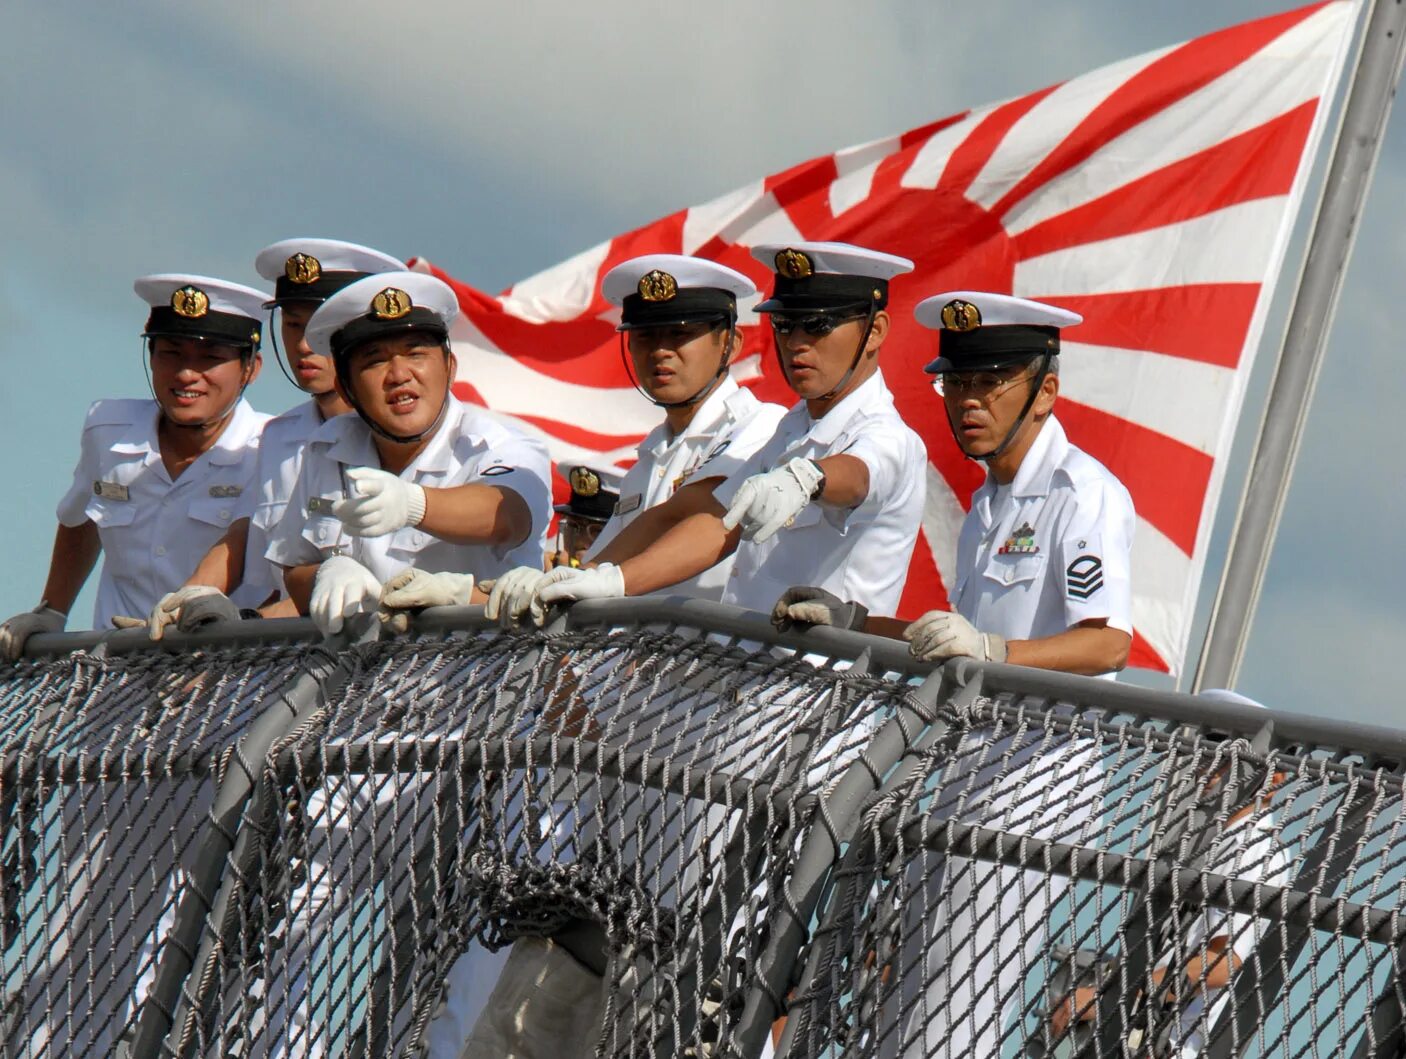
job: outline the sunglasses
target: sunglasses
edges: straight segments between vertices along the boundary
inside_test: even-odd
[[[792,315],[770,314],[770,322],[773,330],[777,335],[786,336],[796,331],[801,331],[815,338],[825,337],[847,322],[867,318],[868,312],[818,313],[804,316]]]

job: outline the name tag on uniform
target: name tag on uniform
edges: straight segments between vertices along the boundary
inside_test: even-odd
[[[307,503],[307,512],[309,515],[316,514],[331,514],[334,502],[333,500],[325,497],[314,496],[310,498]]]
[[[239,497],[242,493],[243,487],[238,485],[212,485],[209,489],[209,496],[217,498],[234,498]]]
[[[126,501],[130,499],[129,487],[118,483],[96,480],[93,484],[93,491],[95,495],[109,500]]]
[[[622,498],[618,501],[615,510],[615,514],[624,515],[636,510],[640,505],[642,501],[642,494],[636,494],[631,496]]]

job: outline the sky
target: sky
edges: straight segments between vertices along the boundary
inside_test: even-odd
[[[263,245],[298,234],[342,238],[433,261],[461,280],[495,292],[606,238],[819,154],[900,131],[977,105],[1022,94],[1116,60],[1294,6],[1265,0],[985,0],[900,0],[857,5],[849,0],[714,0],[707,5],[529,0],[510,5],[424,0],[389,7],[360,0],[300,0],[295,4],[9,0],[0,48],[0,315],[0,363],[10,384],[0,389],[0,433],[10,453],[0,531],[0,613],[17,613],[39,601],[54,527],[53,511],[72,474],[85,407],[100,396],[146,396],[138,335],[146,314],[130,283],[145,272],[188,271],[259,285],[252,259]],[[1373,723],[1398,724],[1391,643],[1406,640],[1406,552],[1395,533],[1406,521],[1405,480],[1392,455],[1406,450],[1405,383],[1393,322],[1406,265],[1406,234],[1395,205],[1406,198],[1406,116],[1397,114],[1388,135],[1321,375],[1238,689],[1277,708]],[[1209,608],[1268,380],[1266,355],[1250,391],[1213,543],[1201,611]],[[250,397],[262,411],[283,411],[298,397],[269,359]],[[1279,344],[1291,281],[1284,283],[1266,332],[1267,354]],[[75,609],[75,628],[91,610],[91,583]],[[1132,680],[1167,687],[1165,678],[1143,673]]]

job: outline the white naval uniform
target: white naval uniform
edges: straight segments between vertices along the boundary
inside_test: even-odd
[[[714,491],[717,499],[726,507],[748,477],[783,465],[793,458],[818,459],[843,454],[862,459],[869,471],[869,494],[859,506],[848,510],[817,503],[808,504],[788,526],[763,543],[741,541],[721,601],[768,614],[785,589],[799,585],[818,586],[844,599],[858,601],[874,613],[892,613],[897,609],[924,506],[926,454],[922,441],[902,420],[878,371],[819,419],[812,419],[803,401],[792,407],[781,420],[774,434],[740,469]]]
[[[338,416],[326,422],[307,443],[300,472],[281,523],[274,532],[267,553],[268,559],[285,567],[318,564],[335,554],[349,554],[383,582],[409,566],[434,572],[472,573],[477,578],[490,578],[519,565],[542,567],[546,532],[550,516],[550,457],[541,442],[452,397],[440,428],[400,477],[425,487],[449,487],[478,482],[517,491],[532,512],[532,530],[523,543],[507,548],[486,544],[454,544],[411,525],[378,538],[352,538],[330,511],[331,503],[345,498],[347,468],[380,466],[371,430],[357,415]]]
[[[1136,523],[1129,492],[1102,464],[1070,444],[1058,420],[1050,415],[1025,457],[1012,483],[999,487],[990,475],[975,494],[959,535],[957,561],[958,578],[952,594],[955,610],[981,630],[1013,639],[1043,638],[1061,633],[1087,619],[1107,619],[1109,626],[1131,634],[1131,547]],[[1026,528],[1033,530],[1033,543],[1019,543]]]
[[[1131,546],[1136,516],[1126,488],[1098,462],[1070,444],[1058,420],[1049,416],[1009,486],[997,486],[991,476],[977,491],[958,538],[957,581],[951,594],[957,611],[979,629],[1015,640],[1056,635],[1087,619],[1106,618],[1110,626],[1131,633]],[[908,1013],[901,1035],[901,1055],[946,1058],[1000,1054],[1023,1002],[1027,969],[1048,950],[1048,924],[1068,890],[1068,879],[952,856],[917,885],[927,889],[927,920],[905,942],[923,951],[906,953]],[[1096,744],[1043,737],[1043,725],[1018,738],[981,727],[965,737],[943,783],[981,793],[968,821],[1029,836],[1079,842],[1080,828],[1097,835],[1102,811],[1102,767]]]
[[[58,522],[73,528],[90,519],[97,527],[104,557],[94,614],[94,629],[110,629],[113,615],[147,616],[160,598],[184,584],[209,549],[224,536],[232,520],[240,516],[254,477],[261,431],[269,416],[257,412],[241,397],[216,443],[173,480],[163,464],[158,437],[161,410],[153,399],[116,399],[96,401],[89,409],[82,434],[81,451],[70,488],[57,505]],[[249,592],[237,591],[232,597],[238,605],[258,605]]]
[[[644,438],[638,449],[638,459],[621,482],[616,510],[599,535],[591,553],[596,554],[644,511],[667,501],[680,487],[699,479],[732,476],[772,435],[787,410],[778,405],[762,402],[729,376],[704,400],[683,433],[673,437],[666,422],[659,425]],[[661,590],[658,595],[680,595],[719,601],[734,563],[731,556],[693,578]]]
[[[282,518],[300,472],[304,447],[312,436],[322,427],[324,420],[314,400],[309,400],[267,422],[262,433],[255,477],[242,512],[249,522],[242,583],[262,602],[273,593],[284,594],[281,568],[265,558],[272,536]]]

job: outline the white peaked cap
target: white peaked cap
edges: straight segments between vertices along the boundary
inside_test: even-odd
[[[387,321],[387,331],[398,325],[408,330],[419,324],[438,323],[447,329],[459,313],[459,302],[452,288],[434,275],[406,270],[374,274],[355,281],[329,297],[313,314],[308,323],[305,337],[314,353],[331,356],[331,338],[349,324],[360,319]],[[385,306],[385,299],[378,300],[384,292],[397,292],[405,297],[405,304],[393,296],[395,311],[405,310],[398,317],[378,314],[377,304]],[[426,312],[435,319],[426,320]]]
[[[979,323],[981,327],[1018,325],[1062,328],[1076,325],[1082,322],[1083,316],[1065,309],[1029,299],[996,293],[971,291],[953,291],[929,297],[919,302],[914,311],[915,320],[923,326],[936,330],[944,330],[943,309],[955,301],[975,306],[980,315]]]
[[[757,288],[748,277],[730,268],[707,259],[675,254],[651,254],[630,259],[612,268],[602,280],[602,296],[612,304],[621,307],[626,297],[638,293],[641,279],[652,272],[660,272],[672,277],[679,290],[698,289],[718,289],[730,293],[737,299],[744,299],[757,294]]]
[[[842,242],[794,242],[761,244],[751,247],[752,256],[774,272],[778,271],[777,256],[786,251],[796,251],[808,257],[814,274],[844,275],[885,280],[913,271],[914,263],[906,258]]]
[[[191,274],[164,273],[144,276],[134,281],[134,289],[137,295],[152,308],[171,307],[175,293],[189,287],[203,294],[207,300],[206,311],[242,316],[260,322],[263,317],[263,305],[268,296],[264,292],[242,285],[211,277]]]
[[[292,238],[273,243],[259,252],[254,265],[260,276],[271,281],[287,276],[288,260],[299,254],[315,258],[322,271],[376,273],[407,270],[407,266],[403,261],[375,249],[344,241],[316,238]]]

